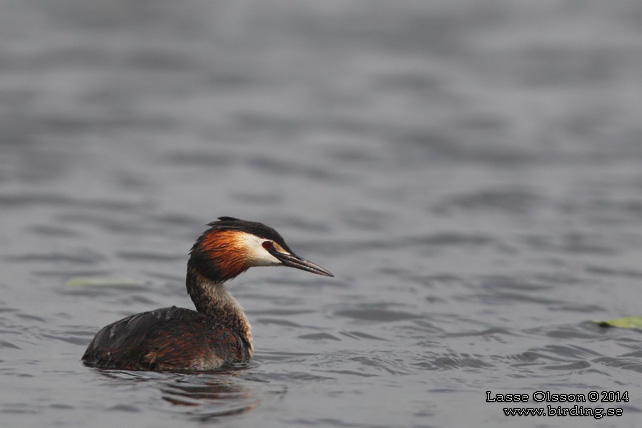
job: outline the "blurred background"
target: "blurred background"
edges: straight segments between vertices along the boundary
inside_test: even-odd
[[[421,0],[383,1],[290,1],[0,0],[0,386],[0,412],[7,426],[195,426],[206,420],[233,426],[425,427],[451,425],[499,426],[514,423],[503,415],[502,405],[485,403],[486,389],[498,393],[631,391],[632,402],[602,405],[624,408],[624,416],[597,421],[602,426],[634,426],[640,412],[641,337],[635,330],[603,330],[590,321],[638,314],[642,267],[642,3],[636,0],[586,1]],[[253,327],[256,355],[251,365],[217,376],[102,372],[84,367],[79,360],[90,339],[103,325],[134,313],[169,305],[192,307],[184,288],[186,254],[206,223],[226,214],[275,226],[295,251],[334,272],[334,280],[283,269],[253,269],[228,287],[246,309]],[[525,424],[558,426],[558,418],[530,418]],[[565,426],[586,426],[592,418],[563,419]]]

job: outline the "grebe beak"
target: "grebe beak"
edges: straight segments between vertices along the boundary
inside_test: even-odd
[[[312,273],[324,276],[333,277],[335,276],[332,273],[318,265],[293,254],[289,254],[276,251],[270,253],[279,260],[285,266],[291,267],[306,271]]]

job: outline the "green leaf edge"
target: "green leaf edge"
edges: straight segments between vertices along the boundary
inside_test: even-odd
[[[642,317],[638,316],[631,316],[627,317],[615,319],[605,321],[592,321],[602,327],[632,328],[637,329],[642,329]]]

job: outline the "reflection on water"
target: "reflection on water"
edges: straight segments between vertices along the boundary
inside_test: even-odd
[[[227,416],[238,415],[254,409],[264,400],[268,401],[286,393],[286,388],[253,379],[248,375],[246,369],[237,368],[209,374],[178,374],[119,371],[94,370],[102,375],[111,379],[129,382],[139,382],[158,390],[161,394],[160,399],[179,407],[183,406],[191,408],[185,412],[195,420],[200,421],[213,420]],[[127,409],[122,406],[117,410],[140,411],[139,407],[131,406]]]
[[[6,426],[196,426],[207,420],[234,426],[512,426],[499,407],[484,403],[485,393],[574,392],[640,390],[641,338],[638,331],[602,328],[590,321],[637,315],[642,241],[642,153],[640,120],[642,84],[642,3],[628,0],[572,2],[428,1],[374,2],[162,2],[3,1],[0,28],[0,408]],[[332,283],[289,271],[255,268],[229,285],[252,322],[256,353],[250,366],[215,375],[102,372],[84,367],[79,358],[98,328],[130,314],[173,305],[193,308],[183,286],[188,249],[210,220],[226,215],[266,222],[282,232],[294,250],[319,261],[337,275]],[[619,420],[602,419],[601,426],[630,426],[642,409],[631,399]],[[559,426],[557,418],[534,419],[532,425]],[[565,426],[586,426],[582,418],[563,420]],[[79,278],[104,279],[80,285]]]

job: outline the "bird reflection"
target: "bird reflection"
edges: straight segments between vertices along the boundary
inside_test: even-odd
[[[242,414],[253,410],[261,401],[285,393],[285,387],[247,377],[247,368],[236,368],[209,374],[202,373],[198,374],[165,373],[130,371],[98,370],[102,375],[113,379],[149,383],[158,388],[162,394],[161,399],[176,406],[177,411],[182,407],[196,420],[205,421],[223,417]]]

